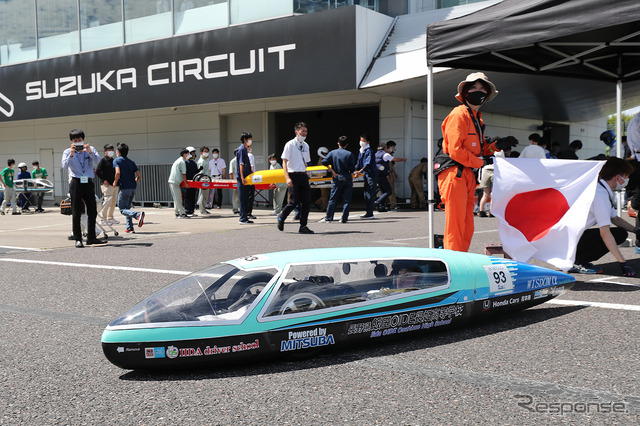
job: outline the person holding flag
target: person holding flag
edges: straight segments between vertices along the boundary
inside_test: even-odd
[[[510,257],[521,262],[527,262],[532,258],[547,262],[562,270],[574,273],[593,274],[602,273],[602,268],[591,263],[610,252],[618,262],[623,276],[634,277],[635,272],[626,261],[618,247],[627,237],[628,232],[634,232],[638,238],[640,230],[618,216],[615,208],[613,191],[624,189],[634,168],[627,161],[611,156],[606,162],[594,161],[539,159],[508,159],[496,158],[492,213],[496,216],[503,248]]]
[[[623,276],[628,277],[635,277],[636,273],[626,261],[619,249],[618,245],[625,241],[629,232],[633,232],[638,236],[640,232],[640,228],[636,228],[628,222],[617,215],[614,200],[614,191],[624,189],[628,183],[630,174],[633,173],[633,167],[625,160],[615,157],[609,157],[601,169],[595,195],[587,220],[587,228],[582,235],[577,246],[575,264],[568,272],[591,274],[602,272],[602,268],[591,263],[609,252],[617,259]],[[591,228],[594,224],[598,228]],[[611,227],[612,223],[615,227]]]
[[[485,145],[483,132],[484,126],[479,109],[485,103],[493,99],[498,93],[494,84],[488,80],[484,73],[477,72],[468,75],[466,79],[460,82],[457,88],[458,92],[455,97],[462,104],[453,109],[442,124],[443,142],[443,158],[438,158],[439,168],[435,171],[438,175],[438,186],[445,209],[446,217],[443,243],[444,248],[464,252],[468,251],[474,230],[474,219],[473,214],[476,179],[474,170],[484,166],[483,156],[492,154],[490,145]]]

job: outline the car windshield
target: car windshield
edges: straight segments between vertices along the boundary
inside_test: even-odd
[[[112,326],[183,321],[206,321],[237,320],[243,317],[248,308],[266,285],[277,272],[275,268],[247,271],[226,263],[222,263],[190,275],[171,284],[135,306],[109,325]]]

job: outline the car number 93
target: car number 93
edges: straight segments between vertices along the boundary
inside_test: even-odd
[[[485,265],[484,268],[487,274],[490,290],[492,292],[500,292],[512,290],[514,287],[512,278],[509,270],[507,266],[502,264],[497,265]]]

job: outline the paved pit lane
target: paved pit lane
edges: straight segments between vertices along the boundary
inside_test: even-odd
[[[178,423],[201,424],[458,424],[463,423],[532,424],[640,424],[639,338],[640,334],[640,279],[618,277],[614,259],[608,255],[597,263],[605,269],[605,275],[580,277],[573,289],[559,299],[528,310],[462,328],[322,355],[311,359],[250,364],[219,369],[155,373],[125,371],[110,364],[101,353],[100,336],[105,325],[141,299],[185,274],[222,260],[274,250],[342,246],[427,246],[425,212],[406,211],[380,214],[375,221],[317,224],[322,213],[312,212],[310,226],[317,235],[297,235],[297,225],[288,223],[284,232],[278,232],[268,212],[259,210],[255,226],[237,227],[237,218],[224,212],[214,219],[173,220],[168,209],[149,212],[149,221],[133,236],[110,237],[107,246],[76,249],[65,239],[69,226],[59,223],[33,230],[24,222],[16,226],[29,234],[15,239],[6,220],[1,221],[0,276],[0,424],[173,424]],[[499,242],[496,219],[478,219],[471,251],[481,253],[485,245]],[[633,267],[640,272],[640,263],[632,248],[621,248]],[[436,213],[435,229],[443,229],[444,214]],[[37,235],[44,228],[49,234]]]

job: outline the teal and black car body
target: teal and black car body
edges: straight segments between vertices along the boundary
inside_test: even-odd
[[[125,369],[165,369],[187,366],[215,366],[249,359],[263,359],[268,356],[303,353],[320,349],[337,349],[348,344],[374,343],[393,337],[411,337],[423,332],[462,324],[470,319],[524,309],[546,301],[561,294],[573,285],[574,277],[560,272],[508,259],[436,249],[397,247],[352,247],[348,248],[315,249],[260,254],[223,262],[181,278],[138,304],[108,325],[102,334],[102,348],[109,361]]]

